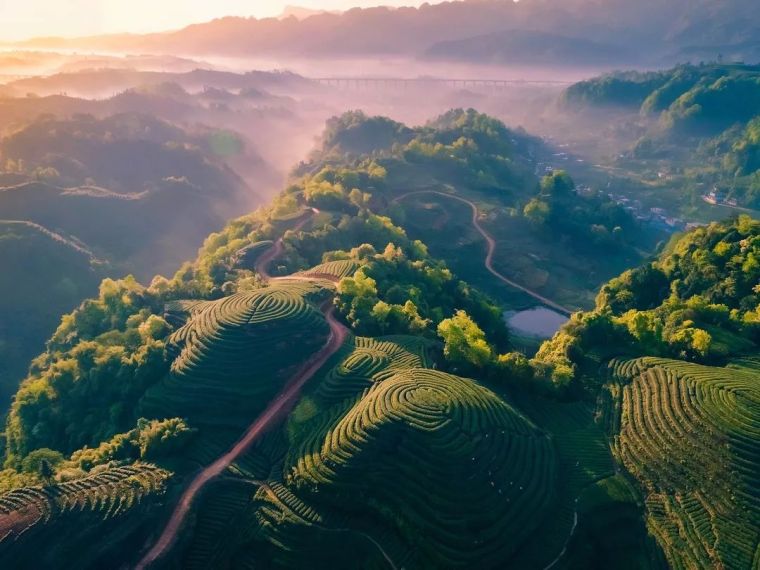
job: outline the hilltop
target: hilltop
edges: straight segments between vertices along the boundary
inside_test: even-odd
[[[665,71],[613,73],[578,83],[564,90],[558,106],[565,114],[565,129],[587,130],[589,124],[603,123],[607,125],[602,136],[591,137],[589,132],[579,138],[597,146],[592,159],[600,162],[603,170],[623,180],[622,185],[633,186],[655,206],[673,211],[673,206],[696,221],[711,221],[729,215],[732,208],[753,214],[760,205],[759,197],[757,149],[757,125],[760,112],[760,67],[754,65],[719,63],[706,63],[698,65],[681,65]],[[628,199],[643,199],[629,192]]]

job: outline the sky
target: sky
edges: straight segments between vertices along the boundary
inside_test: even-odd
[[[242,16],[269,17],[279,15],[287,4],[313,8],[336,10],[344,10],[354,6],[368,7],[379,5],[419,5],[423,0],[0,0],[0,41],[15,40],[43,36],[76,36],[124,32],[148,32],[179,28],[191,23],[202,22],[229,15]]]

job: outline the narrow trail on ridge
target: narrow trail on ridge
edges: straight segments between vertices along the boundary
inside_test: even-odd
[[[256,439],[272,425],[281,419],[295,401],[305,383],[340,349],[349,334],[349,330],[336,319],[331,298],[323,303],[320,308],[326,319],[330,329],[330,334],[324,347],[309,358],[289,380],[282,391],[275,397],[241,437],[228,451],[198,473],[184,490],[168,522],[159,538],[136,566],[136,570],[142,570],[148,567],[169,551],[175,543],[182,526],[191,510],[193,502],[203,488],[213,479],[220,475],[241,455],[246,452]],[[283,251],[282,237],[257,261],[256,268],[265,280],[270,279],[266,266]],[[296,230],[301,228],[306,222],[308,218],[299,223]]]
[[[83,245],[72,240],[37,223],[26,220],[20,220],[0,219],[0,224],[23,226],[37,231],[45,235],[53,240],[89,257],[92,262],[103,263],[105,262],[97,258],[91,250]]]
[[[479,211],[476,205],[471,201],[467,199],[453,194],[435,190],[417,190],[402,195],[395,198],[391,203],[397,203],[410,196],[422,194],[434,194],[446,197],[469,205],[472,210],[472,224],[478,232],[485,239],[487,246],[487,253],[484,262],[484,266],[491,274],[504,283],[523,292],[547,306],[569,317],[574,311],[510,279],[499,272],[493,266],[493,258],[496,246],[495,240],[481,225],[478,219],[479,215]]]

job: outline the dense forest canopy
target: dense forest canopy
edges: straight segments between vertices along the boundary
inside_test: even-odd
[[[638,114],[645,135],[636,137],[624,157],[644,164],[654,163],[676,172],[683,171],[688,186],[702,186],[705,195],[713,188],[722,199],[734,201],[739,205],[755,208],[759,205],[758,165],[755,154],[757,120],[760,115],[760,68],[753,65],[712,63],[697,65],[681,65],[670,70],[654,72],[618,72],[575,84],[562,93],[562,104],[573,112],[588,113],[616,110],[630,121],[633,113]]]
[[[754,354],[759,340],[760,284],[760,223],[745,215],[732,221],[712,224],[675,239],[655,262],[626,272],[602,288],[594,311],[575,315],[570,323],[539,351],[535,361],[560,371],[556,378],[564,381],[579,380],[591,372],[598,351],[608,356],[631,355],[662,356],[715,365],[724,365],[729,359]]]

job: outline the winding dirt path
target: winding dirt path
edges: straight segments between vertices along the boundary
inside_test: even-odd
[[[269,272],[269,267],[272,261],[281,255],[284,249],[283,238],[279,237],[274,243],[273,247],[271,247],[259,257],[254,266],[255,272],[265,281],[269,281],[272,277]],[[293,227],[291,231],[299,231],[308,221],[313,213],[317,213],[319,211],[313,208],[299,221],[297,225]]]
[[[227,452],[197,474],[184,491],[170,518],[158,540],[136,566],[136,570],[142,570],[148,567],[169,551],[174,544],[195,499],[207,483],[224,472],[239,456],[246,452],[256,439],[270,427],[284,416],[296,400],[303,386],[343,345],[349,333],[348,329],[336,319],[331,298],[320,306],[330,328],[330,334],[324,347],[305,362],[288,382],[285,387],[270,403],[261,415],[251,424],[246,432]],[[269,251],[260,257],[257,268],[265,279],[270,278],[265,266],[282,252],[282,239],[279,239]]]
[[[476,205],[471,201],[456,195],[436,190],[420,190],[407,193],[395,198],[391,203],[397,203],[410,196],[422,194],[435,194],[449,198],[469,205],[472,211],[472,224],[484,239],[487,245],[487,254],[484,263],[485,268],[499,280],[508,285],[523,292],[547,306],[567,316],[571,315],[573,311],[546,297],[537,292],[515,282],[497,271],[493,266],[493,258],[496,246],[496,242],[481,225],[479,221],[479,211]]]

